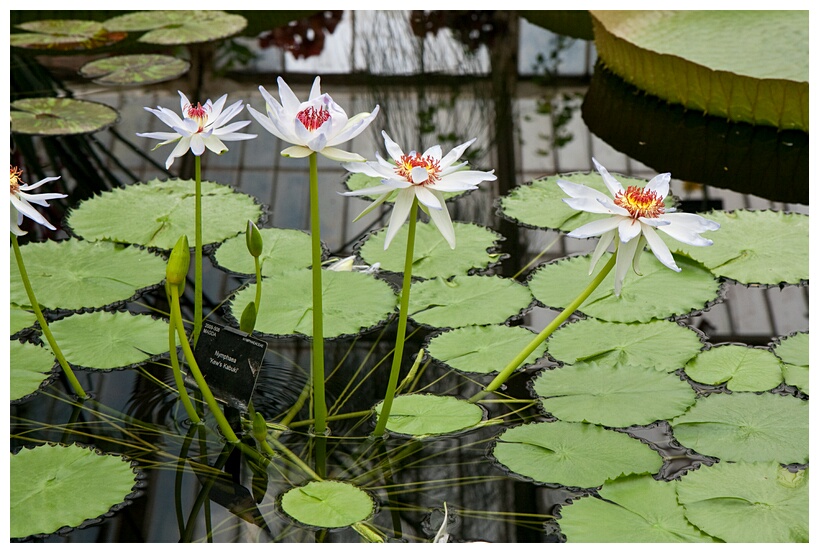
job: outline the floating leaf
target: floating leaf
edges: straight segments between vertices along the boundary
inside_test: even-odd
[[[242,16],[221,11],[189,10],[158,10],[136,12],[114,17],[103,23],[107,29],[117,31],[148,31],[139,38],[139,42],[164,45],[178,45],[208,42],[234,35],[243,30],[247,24],[247,20]]]
[[[121,368],[144,362],[168,351],[168,322],[145,315],[135,315],[125,312],[113,313],[102,311],[73,315],[51,323],[50,328],[66,359],[71,365],[96,369],[110,369]]]
[[[630,270],[625,277],[620,297],[614,295],[614,273],[613,269],[580,307],[581,312],[591,317],[614,322],[643,322],[683,315],[706,307],[718,300],[720,292],[720,283],[710,272],[697,263],[680,255],[674,257],[681,270],[678,274],[664,266],[651,254],[647,252],[640,259],[641,277]],[[528,278],[528,286],[537,300],[549,307],[563,308],[571,303],[588,285],[592,277],[588,275],[591,255],[569,257],[542,265]],[[605,253],[597,264],[596,272],[606,263],[611,254]]]
[[[694,10],[672,11],[591,11],[598,55],[608,68],[632,84],[670,102],[731,120],[808,131],[808,12],[795,10],[735,11]]]
[[[452,222],[458,247],[452,250],[437,228],[432,224],[417,224],[416,229],[416,237],[414,246],[412,276],[419,278],[449,277],[456,275],[464,275],[473,270],[483,270],[498,262],[501,255],[493,252],[501,236],[492,230],[475,224]],[[386,236],[386,228],[371,234],[360,247],[358,253],[367,264],[380,263],[381,269],[403,274],[405,262],[408,225],[404,224],[400,229],[388,250],[384,250],[384,243]]]
[[[806,332],[798,332],[780,339],[773,347],[773,353],[783,361],[783,373],[785,382],[789,385],[795,386],[805,393],[809,394],[809,334]]]
[[[374,512],[375,506],[371,496],[359,488],[349,483],[329,480],[310,482],[303,486],[291,489],[283,494],[280,499],[282,510],[297,521],[310,526],[321,528],[339,528],[348,526],[366,519]]]
[[[9,397],[11,401],[17,400],[36,392],[50,376],[55,364],[55,357],[51,352],[40,346],[30,343],[22,343],[18,341],[11,341],[9,351],[10,387]]]
[[[155,179],[146,183],[131,185],[105,192],[81,203],[68,214],[66,222],[75,234],[87,240],[105,240],[170,250],[184,233],[192,240],[195,233],[195,181],[189,180],[171,179],[164,181]],[[226,185],[203,181],[201,185],[202,234],[204,244],[221,242],[245,230],[248,220],[257,221],[263,210],[252,197],[235,191]]]
[[[117,122],[119,118],[118,112],[106,105],[99,103],[68,98],[43,97],[45,98],[26,98],[17,100],[11,103],[11,130],[15,133],[34,135],[62,136],[97,132]]]
[[[720,463],[710,466],[702,466],[697,470],[686,474],[677,485],[677,497],[684,510],[687,519],[702,530],[724,541],[738,543],[808,542],[809,534],[808,505],[809,501],[808,470],[801,470],[794,473],[774,462],[762,463]]]
[[[653,543],[714,542],[712,538],[704,534],[686,520],[682,506],[677,503],[676,494],[677,482],[656,481],[652,476],[631,476],[606,482],[598,493],[602,500],[595,497],[582,498],[560,508],[560,528],[569,543],[580,542],[606,542],[613,543],[632,542]]]
[[[24,329],[33,326],[37,321],[36,316],[32,310],[23,309],[11,303],[9,316],[10,324],[10,335],[14,335]]]
[[[644,324],[609,323],[592,319],[585,319],[560,327],[548,340],[547,345],[550,355],[557,360],[571,364],[581,362],[594,363],[605,366],[641,367],[663,372],[671,372],[682,367],[702,349],[703,345],[697,332],[690,328],[670,321],[655,321]]]
[[[396,297],[391,287],[385,282],[366,274],[355,272],[340,272],[325,270],[322,274],[323,300],[323,329],[325,338],[353,335],[376,326],[390,317],[396,308]],[[276,336],[312,336],[312,281],[311,270],[303,269],[274,275],[263,280],[261,306],[256,320],[255,331]],[[251,284],[236,293],[229,306],[229,314],[238,321],[247,304],[255,299],[255,284]]]
[[[488,325],[486,326],[467,326],[439,333],[431,338],[426,348],[428,355],[460,372],[489,374],[499,372],[522,350],[529,345],[536,335],[525,327],[501,325]],[[542,343],[525,359],[522,367],[533,363],[545,353],[546,345]]]
[[[353,173],[346,179],[345,184],[349,191],[355,191],[376,186],[381,186],[382,177],[371,177],[361,173]],[[447,200],[464,194],[464,191],[456,192],[442,192],[444,199]],[[398,192],[397,190],[390,195],[386,201],[388,203],[393,203]],[[365,195],[359,197],[366,200],[374,200],[380,195],[369,196]]]
[[[156,83],[174,79],[186,73],[190,67],[190,63],[184,60],[170,56],[154,54],[136,54],[134,55],[125,55],[99,59],[85,64],[80,68],[79,72],[83,77],[91,79],[97,84],[119,86],[138,86]]]
[[[589,424],[557,421],[548,423],[533,423],[507,429],[498,438],[491,453],[497,461],[513,472],[541,483],[551,483],[565,486],[589,488],[601,485],[606,481],[623,475],[656,473],[662,466],[662,458],[646,445],[622,433]]]
[[[715,243],[707,247],[691,247],[671,239],[667,241],[678,245],[678,249],[701,263],[717,276],[725,277],[743,284],[759,284],[776,285],[782,283],[796,284],[809,279],[808,247],[809,219],[807,215],[774,211],[759,211],[740,210],[731,212],[717,211],[708,213],[707,217],[721,225],[719,230],[708,235]]]
[[[434,435],[450,434],[473,427],[482,421],[485,413],[483,409],[474,403],[451,396],[441,396],[429,394],[410,394],[410,395],[395,396],[390,412],[386,426],[388,430],[394,433],[413,436],[419,438]],[[374,408],[380,417],[383,402],[379,402]]]
[[[261,228],[259,232],[263,241],[263,249],[259,258],[262,276],[269,276],[300,268],[306,268],[312,265],[311,248],[311,235],[299,230],[272,228]],[[242,274],[255,275],[255,265],[253,257],[248,252],[245,233],[227,240],[215,251],[213,258],[218,265],[229,271]]]
[[[700,383],[711,385],[725,384],[728,390],[760,392],[773,389],[782,382],[782,364],[769,350],[752,348],[736,344],[723,344],[702,352],[686,364],[685,372],[693,380]]]
[[[490,276],[456,276],[449,280],[437,278],[412,284],[409,305],[410,318],[418,324],[441,328],[454,328],[472,325],[481,325],[502,323],[514,316],[518,315],[531,304],[532,297],[527,288],[514,280]]]
[[[27,272],[39,303],[48,308],[74,310],[102,307],[134,297],[142,289],[156,285],[164,279],[166,261],[159,256],[137,247],[125,247],[106,242],[88,242],[81,240],[68,240],[60,242],[51,241],[25,244],[22,249]],[[16,260],[11,257],[10,262],[10,301],[19,306],[28,306],[28,299],[19,275]]]
[[[117,455],[101,454],[91,449],[76,445],[64,446],[48,444],[31,449],[23,449],[11,456],[9,468],[10,502],[10,538],[18,538],[53,533],[65,527],[77,527],[87,520],[103,516],[113,507],[126,501],[135,484],[135,474],[129,462]]]
[[[633,425],[647,425],[658,420],[669,419],[682,414],[696,401],[696,394],[689,384],[673,374],[665,374],[650,367],[627,365],[611,366],[581,363],[575,366],[570,366],[544,371],[534,380],[533,391],[540,397],[542,408],[561,420],[573,422],[587,422],[612,427],[627,427]]]
[[[715,394],[699,399],[688,412],[670,421],[675,439],[684,446],[705,455],[717,457],[724,461],[776,461],[782,463],[805,463],[808,459],[808,402],[793,397],[774,394],[733,393],[729,394]]]
[[[108,32],[100,22],[80,20],[66,19],[64,20],[45,20],[25,22],[17,27],[31,32],[25,33],[14,33],[10,35],[10,45],[15,47],[33,49],[40,49],[60,51],[74,51],[98,48],[119,42],[128,35],[122,32]]]

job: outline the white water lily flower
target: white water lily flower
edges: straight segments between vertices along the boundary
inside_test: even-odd
[[[341,162],[366,161],[361,155],[342,150],[336,147],[360,134],[376,116],[379,110],[378,104],[371,113],[363,112],[349,118],[344,110],[327,94],[322,94],[320,88],[320,77],[315,78],[307,101],[301,102],[282,78],[277,79],[281,104],[269,94],[265,88],[260,85],[259,89],[266,102],[266,116],[248,105],[248,111],[269,132],[283,141],[293,145],[280,152],[284,157],[302,158],[314,153],[319,153],[330,159]]]
[[[443,196],[443,192],[458,192],[476,189],[479,182],[497,180],[493,170],[488,172],[467,169],[467,162],[456,163],[463,153],[476,139],[471,140],[454,148],[444,157],[440,145],[432,146],[422,154],[413,151],[407,154],[382,130],[387,151],[393,160],[389,162],[376,153],[377,161],[345,163],[344,168],[353,173],[362,173],[368,176],[381,178],[381,185],[359,190],[341,193],[348,196],[381,195],[359,215],[358,219],[385,201],[393,192],[398,191],[389,223],[384,246],[386,250],[402,225],[407,220],[413,200],[417,198],[420,206],[428,215],[452,248],[456,248],[454,230]]]
[[[708,246],[712,244],[711,240],[701,237],[698,233],[720,229],[720,224],[695,214],[685,213],[675,213],[665,207],[664,200],[669,192],[670,172],[654,176],[644,188],[632,186],[625,188],[596,160],[591,158],[612,197],[586,186],[559,179],[556,184],[571,197],[563,200],[575,210],[612,215],[584,225],[569,233],[570,237],[583,238],[601,236],[592,257],[589,275],[598,261],[616,237],[616,257],[614,294],[619,296],[629,264],[639,276],[639,257],[647,243],[655,257],[665,266],[677,272],[681,270],[676,264],[670,250],[656,231],[660,230],[678,241],[694,246]]]
[[[51,230],[57,229],[49,223],[42,214],[37,211],[31,204],[35,204],[48,207],[47,201],[67,197],[67,195],[58,193],[30,194],[28,192],[35,189],[48,182],[59,179],[60,177],[49,177],[32,184],[25,184],[20,179],[22,171],[10,165],[10,198],[11,204],[14,209],[10,210],[10,231],[18,237],[28,233],[18,226],[23,222],[24,216],[29,218]]]
[[[217,154],[222,154],[229,150],[222,141],[237,141],[255,138],[258,135],[235,132],[251,124],[249,120],[228,124],[244,107],[240,100],[225,109],[227,94],[219,98],[215,103],[208,99],[204,105],[198,103],[194,106],[182,92],[179,90],[182,117],[169,109],[159,106],[155,109],[145,107],[144,109],[154,114],[164,123],[172,128],[174,132],[161,132],[137,133],[137,136],[162,140],[154,149],[167,144],[178,142],[166,161],[166,169],[170,168],[176,158],[180,157],[190,150],[197,156],[201,156],[206,148]]]
[[[344,258],[336,260],[327,266],[327,269],[338,272],[360,272],[366,274],[376,274],[380,269],[380,263],[376,263],[372,265],[354,265],[355,256],[349,256]]]

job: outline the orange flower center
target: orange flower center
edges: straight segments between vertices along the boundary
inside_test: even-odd
[[[636,219],[641,217],[652,218],[656,218],[665,212],[665,208],[663,200],[656,192],[633,186],[629,186],[625,191],[617,193],[614,199],[615,204],[627,210],[632,218]]]
[[[20,179],[21,173],[22,175],[22,170],[20,170],[15,166],[10,166],[10,193],[15,194],[19,191],[20,187],[23,183]]]
[[[198,101],[196,106],[189,104],[185,111],[186,117],[197,122],[199,128],[197,129],[201,132],[208,120],[209,116],[209,109],[201,105]]]
[[[311,106],[300,112],[297,115],[298,120],[302,122],[302,123],[308,131],[312,132],[319,128],[319,127],[331,117],[328,109],[324,108],[317,109]]]
[[[415,151],[414,153],[403,155],[397,163],[396,173],[408,181],[421,186],[433,184],[440,179],[439,175],[440,171],[439,160],[428,156],[424,157]],[[423,182],[416,182],[412,177],[413,169],[420,168],[426,169],[427,177]]]

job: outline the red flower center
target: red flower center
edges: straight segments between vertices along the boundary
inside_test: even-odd
[[[19,190],[22,183],[20,179],[21,173],[22,175],[22,170],[20,170],[15,166],[10,166],[10,194],[16,194]]]
[[[641,217],[652,218],[656,218],[665,212],[665,208],[663,200],[657,193],[643,188],[633,186],[629,186],[625,191],[617,193],[614,199],[615,204],[627,210],[632,218],[636,219]]]
[[[209,116],[209,109],[207,106],[203,106],[198,101],[196,106],[189,104],[185,111],[186,117],[193,120],[198,123],[198,131],[202,131],[208,120]]]
[[[302,123],[308,131],[312,132],[319,128],[325,122],[331,117],[328,109],[324,108],[317,109],[311,106],[300,112],[297,115],[298,120],[302,122]]]
[[[440,179],[439,175],[440,171],[439,160],[428,156],[424,157],[420,154],[418,152],[403,155],[397,163],[396,173],[408,181],[421,186],[433,184]],[[427,174],[427,179],[421,182],[416,182],[412,177],[413,168],[414,169],[419,167],[425,169]]]

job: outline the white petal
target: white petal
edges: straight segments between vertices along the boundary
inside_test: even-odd
[[[220,139],[212,135],[203,139],[205,147],[218,155],[220,155],[228,151],[228,149],[225,145]]]
[[[435,189],[446,191],[474,189],[478,183],[486,181],[494,181],[498,178],[491,172],[468,170],[454,172],[445,176],[438,182],[433,185]]]
[[[308,100],[312,100],[320,96],[321,96],[320,83],[320,76],[316,76],[312,85]]]
[[[608,218],[596,220],[586,224],[568,233],[568,236],[575,238],[587,238],[595,236],[600,236],[617,228],[620,223],[621,219],[620,217],[608,217]]]
[[[591,259],[589,274],[591,274],[599,260],[606,251],[614,239],[616,233],[612,230],[601,235]]]
[[[190,148],[193,154],[197,156],[201,156],[204,152],[205,148],[205,141],[202,135],[197,133],[190,137]]]
[[[575,198],[563,198],[564,202],[575,210],[593,213],[616,215],[620,217],[627,216],[628,212],[624,214],[616,213],[597,199],[586,197],[577,197]]]
[[[20,186],[20,190],[26,191],[30,191],[38,188],[44,184],[60,179],[59,175],[54,177],[47,177],[43,179],[32,184],[24,184]]]
[[[477,138],[473,138],[467,142],[455,147],[445,156],[441,158],[440,165],[441,169],[444,170],[455,162],[460,159],[465,150],[477,140]]]
[[[392,194],[393,190],[391,190],[381,195],[361,212],[352,222],[356,222],[369,213],[374,209],[386,201],[387,198]],[[352,195],[348,194],[342,193],[342,195]]]
[[[331,145],[337,145],[346,142],[355,137],[365,130],[378,114],[379,110],[378,104],[371,113],[367,113],[363,112],[358,114],[348,121],[343,130],[333,138],[330,142]]]
[[[281,106],[287,114],[295,116],[298,113],[301,103],[284,80],[279,76],[277,80],[279,92],[279,96],[281,100]]]
[[[414,200],[415,196],[412,190],[406,189],[400,191],[395,201],[392,213],[390,219],[386,236],[384,248],[386,250],[400,228],[407,219]]]
[[[456,243],[454,229],[447,209],[443,197],[440,192],[432,192],[438,196],[438,200],[442,204],[443,208],[439,210],[433,209],[428,211],[430,218],[448,243],[451,249],[455,249]]]
[[[642,228],[641,223],[637,220],[629,218],[622,218],[618,227],[619,238],[621,242],[628,242],[640,235]]]
[[[445,208],[443,202],[441,202],[433,191],[423,186],[414,186],[413,189],[420,203],[434,210],[440,210]]]
[[[616,197],[617,194],[623,192],[624,190],[621,184],[613,177],[610,174],[602,165],[598,163],[596,159],[592,158],[592,160],[596,168],[610,192],[612,197]]]
[[[639,241],[640,240],[634,240],[627,242],[618,242],[616,254],[615,275],[615,279],[614,290],[615,296],[619,296],[625,276],[631,266]]]
[[[396,190],[396,187],[388,184],[383,184],[352,191],[341,192],[340,194],[346,196],[360,196],[364,195],[369,196],[380,194],[390,193]]]
[[[439,160],[439,165],[443,154],[440,145],[434,145],[426,150],[422,155],[423,158],[430,157],[436,160]]]
[[[332,147],[324,147],[319,153],[331,160],[343,163],[356,162],[364,162],[366,159],[358,154]]]
[[[665,266],[677,272],[682,270],[677,266],[669,249],[653,228],[645,228],[643,233],[647,240],[648,244],[656,258]]]
[[[387,135],[386,131],[382,131],[382,135],[385,140],[385,146],[389,155],[393,160],[398,161],[403,157],[404,153],[398,145]]]
[[[208,119],[208,124],[211,125],[218,126],[218,121],[222,115],[222,114],[228,95],[224,94],[215,102],[211,104],[211,108]],[[229,108],[228,113],[237,106],[241,106],[242,102],[238,101]],[[233,116],[226,116],[224,120],[229,120]],[[242,109],[240,107],[236,113]]]
[[[315,152],[306,147],[297,145],[286,148],[280,152],[283,157],[296,158],[302,158],[307,157]]]
[[[597,202],[604,201],[611,201],[611,198],[599,191],[587,186],[570,182],[562,179],[557,179],[557,185],[571,198],[584,199],[593,200]]]
[[[670,173],[663,173],[657,175],[650,180],[645,189],[656,193],[659,197],[664,199],[668,195],[669,189],[669,184],[671,176]]]

